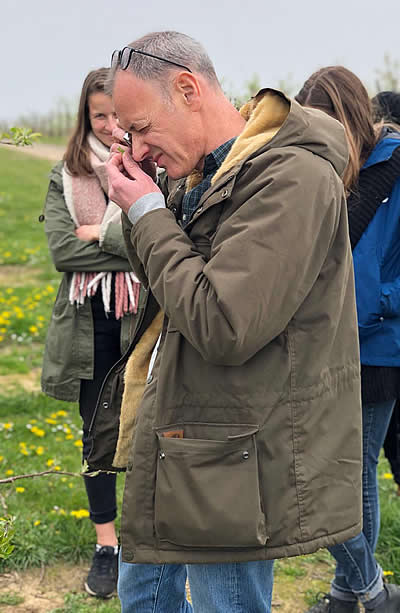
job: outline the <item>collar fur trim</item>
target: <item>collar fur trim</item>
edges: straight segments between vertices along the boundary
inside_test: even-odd
[[[237,138],[225,160],[212,179],[212,185],[222,176],[244,159],[248,158],[259,149],[272,140],[282,126],[288,115],[290,110],[290,102],[280,94],[272,90],[262,91],[253,98],[241,108],[240,113],[247,121],[245,128]]]

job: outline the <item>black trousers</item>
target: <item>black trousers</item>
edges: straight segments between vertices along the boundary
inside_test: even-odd
[[[114,313],[110,313],[107,319],[101,300],[92,298],[92,308],[94,324],[94,380],[81,380],[79,408],[83,423],[83,459],[87,458],[90,449],[89,430],[96,404],[103,380],[110,369],[121,356],[120,345],[120,339],[121,323],[115,319]],[[116,493],[116,474],[101,473],[93,477],[85,476],[84,480],[89,503],[90,519],[97,524],[103,524],[114,520],[117,514]]]

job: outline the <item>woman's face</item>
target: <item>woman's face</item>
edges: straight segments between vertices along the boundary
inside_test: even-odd
[[[111,97],[101,92],[90,94],[88,101],[89,115],[89,119],[93,133],[106,147],[111,147],[114,141],[112,137],[112,131],[117,126],[116,117],[113,107]]]

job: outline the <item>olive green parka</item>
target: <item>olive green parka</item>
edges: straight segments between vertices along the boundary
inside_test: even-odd
[[[361,532],[361,411],[358,343],[352,259],[348,233],[346,204],[341,177],[347,163],[348,152],[343,127],[324,113],[301,107],[274,90],[262,90],[247,110],[248,121],[184,232],[178,222],[185,185],[180,180],[168,196],[167,207],[147,213],[132,227],[125,225],[129,257],[136,272],[150,289],[146,307],[141,313],[133,348],[159,306],[166,313],[158,355],[137,412],[126,476],[121,535],[123,561],[141,563],[202,563],[258,560],[305,554],[346,540]],[[106,381],[97,411],[97,453],[118,439],[119,416],[114,391],[123,377],[123,363]],[[112,463],[112,453],[108,453],[106,465]]]
[[[94,373],[94,343],[93,320],[90,300],[86,300],[79,308],[69,302],[69,290],[73,272],[131,271],[122,234],[121,225],[113,223],[108,224],[101,247],[98,242],[88,243],[77,238],[75,234],[75,226],[66,205],[63,192],[62,169],[63,163],[59,162],[51,171],[49,187],[44,207],[45,227],[50,253],[57,271],[64,272],[53,309],[47,333],[43,362],[41,382],[43,392],[58,399],[68,401],[79,401],[80,379],[92,380]],[[125,351],[129,343],[133,315],[123,316],[121,328],[121,353]]]

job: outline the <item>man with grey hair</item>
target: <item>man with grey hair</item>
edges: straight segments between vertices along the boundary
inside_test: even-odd
[[[113,54],[112,94],[120,127],[130,133],[132,152],[114,146],[108,163],[109,195],[123,210],[128,255],[135,271],[149,292],[134,336],[142,334],[150,304],[157,303],[165,315],[161,334],[151,361],[146,388],[137,411],[126,480],[121,534],[122,550],[119,590],[123,613],[180,613],[193,610],[185,596],[185,582],[188,575],[194,613],[270,613],[273,558],[305,554],[353,537],[361,531],[361,426],[359,360],[351,252],[348,238],[346,205],[341,178],[347,162],[347,147],[342,126],[325,114],[303,108],[276,90],[263,89],[239,113],[224,95],[211,62],[201,45],[187,36],[174,32],[151,33]],[[168,173],[169,193],[163,192],[141,166],[150,160]],[[125,385],[135,375],[127,371]]]

